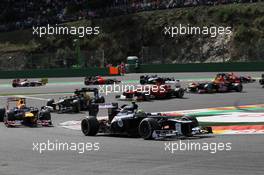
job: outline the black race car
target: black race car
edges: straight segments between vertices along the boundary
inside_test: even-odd
[[[116,79],[112,79],[106,78],[99,76],[88,76],[90,77],[85,77],[84,82],[85,85],[101,85],[108,84],[112,84],[117,83],[115,84],[122,82]]]
[[[203,133],[208,133],[210,130],[205,130],[200,127],[198,122],[196,118],[192,117],[184,116],[180,118],[158,114],[145,113],[141,110],[137,110],[138,106],[133,102],[131,106],[125,105],[118,109],[118,103],[113,103],[111,107],[108,108],[108,119],[97,119],[97,115],[99,110],[98,104],[93,104],[93,111],[91,111],[88,117],[82,120],[81,125],[81,130],[85,136],[94,136],[99,133],[112,134],[125,135],[133,137],[141,137],[145,139],[160,139],[170,137],[180,136],[187,137]]]
[[[18,79],[14,79],[12,82],[12,87],[32,87],[43,86],[47,84],[48,83],[48,79],[42,78],[44,79],[42,79],[39,81],[31,81],[27,79],[22,80]]]
[[[242,92],[243,88],[243,85],[240,83],[218,83],[210,82],[207,82],[203,83],[190,83],[188,87],[188,92],[197,93],[214,93],[227,92],[231,92],[233,91],[238,92]]]
[[[90,104],[95,103],[104,103],[105,101],[104,97],[99,95],[98,89],[96,88],[81,88],[83,89],[78,89],[74,91],[74,95],[72,96],[68,96],[60,98],[56,103],[54,99],[52,99],[48,100],[47,104],[47,108],[48,107],[52,109],[52,111],[56,111],[59,113],[66,113],[71,112],[78,113],[81,111],[85,111],[89,110],[89,108]]]
[[[26,106],[26,99],[24,98],[11,97],[7,99],[7,103],[6,108],[4,108],[0,109],[0,121],[5,123],[4,124],[8,127],[12,127],[21,126],[21,125],[34,127],[41,126],[52,126],[51,115],[49,109],[45,107],[43,107],[39,110],[38,108]],[[15,107],[10,108],[12,102],[16,103]]]
[[[166,83],[167,85],[167,83],[172,84],[180,82],[178,81],[180,80],[176,80],[172,77],[159,77],[156,75],[143,75],[141,76],[140,77],[140,84],[144,85],[145,84],[155,84],[159,83],[164,84]]]
[[[259,80],[260,86],[261,84],[264,89],[264,74],[262,74],[261,79]]]

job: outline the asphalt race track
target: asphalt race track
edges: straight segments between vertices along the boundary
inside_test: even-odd
[[[263,164],[264,158],[264,153],[263,148],[264,138],[263,134],[234,135],[212,135],[207,137],[195,138],[188,140],[176,140],[148,141],[138,138],[130,138],[101,135],[94,137],[86,137],[79,131],[62,128],[58,125],[62,122],[73,120],[80,120],[87,114],[84,113],[80,114],[52,114],[54,127],[48,128],[7,128],[0,122],[0,175],[26,175],[30,174],[39,175],[62,175],[84,174],[88,175],[99,174],[111,174],[115,175],[122,174],[156,175],[175,174],[180,175],[229,174],[250,175],[263,174],[264,170]],[[264,104],[263,88],[257,83],[244,84],[244,89],[242,93],[200,94],[185,94],[185,99],[173,99],[139,103],[140,108],[147,112],[156,112],[182,110],[239,105],[256,104]],[[84,87],[83,82],[83,78],[55,78],[49,80],[49,84],[43,87],[27,88],[12,88],[9,84],[11,80],[0,80],[0,106],[4,108],[6,95],[22,95],[29,97],[28,102],[28,106],[33,105],[39,107],[45,105],[47,99],[52,98],[56,99],[67,94],[77,88]],[[91,149],[82,153],[78,153],[78,151],[44,151],[40,154],[38,150],[33,150],[33,143],[47,143],[47,141],[57,143],[89,143],[93,144]],[[211,151],[177,150],[168,150],[167,145],[178,145],[181,143],[186,143],[194,142],[200,144],[209,143],[231,143],[232,150],[224,150],[213,153]],[[200,80],[212,78],[216,73],[177,73],[172,74],[160,74],[158,75],[173,76],[181,80],[183,88],[192,80]],[[139,79],[140,74],[132,74],[115,78],[128,81]],[[261,72],[249,72],[247,73],[237,73],[243,75],[250,75],[257,78],[261,76]],[[106,96],[106,102],[111,102],[115,100],[115,94],[110,94]],[[94,144],[98,144],[99,149],[95,149]],[[120,102],[121,104],[130,102]]]

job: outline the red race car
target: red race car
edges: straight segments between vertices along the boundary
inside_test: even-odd
[[[85,77],[84,82],[85,85],[97,85],[110,84],[118,83],[122,82],[116,79],[109,79],[99,76],[88,76],[90,77]]]
[[[159,99],[166,99],[174,97],[177,98],[183,98],[184,94],[184,89],[180,87],[173,87],[173,85],[165,84],[161,85],[156,85],[152,86],[150,93],[150,95],[152,98]]]
[[[128,90],[122,93],[124,94],[120,95],[117,95],[116,98],[120,100],[127,100],[144,101],[148,101],[154,99],[161,99],[178,98],[182,98],[184,95],[184,89],[180,87],[177,86],[173,87],[173,85],[165,84],[161,84],[163,85],[147,85],[142,87],[142,89]]]
[[[218,73],[215,78],[215,80],[224,81],[226,81],[232,83],[252,83],[256,81],[256,79],[254,79],[250,76],[238,76],[233,73]]]

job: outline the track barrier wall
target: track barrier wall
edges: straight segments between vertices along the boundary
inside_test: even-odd
[[[109,75],[109,68],[91,68],[79,69],[75,68],[77,69],[38,69],[34,70],[16,71],[0,71],[0,79],[15,78],[32,78],[51,77],[76,77],[93,76],[100,75],[105,76]]]
[[[185,72],[225,72],[248,71],[264,71],[264,62],[236,62],[238,63],[232,62],[234,63],[200,63],[178,64],[143,64],[139,66],[131,65],[129,67],[129,73],[154,73]],[[0,79],[15,78],[31,78],[52,77],[75,77],[94,76],[99,75],[103,76],[116,75],[116,68],[115,70],[108,68],[94,68],[90,68],[68,69],[38,69],[34,70],[16,71],[0,71]]]
[[[132,73],[137,73],[135,72],[144,73],[156,73],[183,72],[222,72],[251,71],[264,71],[264,62],[233,62],[231,63],[199,63],[179,64],[143,64],[138,67],[140,68],[138,68],[134,65],[130,65],[129,68],[129,72]]]

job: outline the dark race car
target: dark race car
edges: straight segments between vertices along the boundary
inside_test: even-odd
[[[243,85],[240,83],[220,83],[210,82],[206,82],[204,83],[190,83],[188,86],[188,92],[197,93],[213,93],[230,92],[234,91],[237,92],[242,92],[243,88]]]
[[[144,139],[161,139],[169,137],[180,137],[178,136],[187,137],[192,136],[203,133],[208,133],[208,131],[201,128],[196,118],[192,117],[185,116],[178,118],[172,116],[168,116],[159,114],[146,113],[141,110],[138,110],[138,106],[133,102],[131,106],[125,105],[118,109],[118,103],[113,103],[108,109],[108,119],[98,119],[97,116],[99,109],[98,105],[95,104],[93,108],[93,112],[90,113],[89,116],[82,120],[81,125],[81,130],[85,136],[94,136],[99,133],[110,134],[124,135],[134,137],[141,137]]]
[[[70,112],[78,113],[81,111],[85,111],[89,110],[89,107],[91,103],[103,103],[105,102],[105,98],[102,96],[100,96],[97,88],[81,88],[83,89],[78,89],[74,91],[74,95],[72,96],[68,96],[60,98],[56,103],[54,99],[50,99],[47,103],[47,107],[51,108],[53,110],[51,111],[56,111],[59,113],[72,113]]]
[[[264,74],[262,74],[261,79],[259,80],[260,86],[261,84],[264,89]]]
[[[44,79],[42,79],[39,81],[31,81],[27,79],[22,80],[18,79],[14,79],[12,82],[12,86],[15,87],[32,87],[43,86],[47,84],[48,83],[48,79],[42,78]]]
[[[215,78],[216,79],[224,79],[224,80],[229,82],[232,83],[252,83],[256,81],[256,79],[254,79],[250,76],[238,76],[233,73],[218,73]]]
[[[21,98],[11,97],[7,99],[7,103],[6,108],[4,108],[0,109],[0,121],[4,122],[4,124],[8,127],[12,127],[21,126],[21,125],[34,127],[41,126],[46,126],[44,127],[52,126],[51,116],[50,112],[48,108],[43,107],[39,110],[38,108],[32,107],[27,107],[26,104],[26,98]],[[10,106],[12,102],[16,102],[16,106],[12,108],[10,108]]]
[[[147,75],[145,75],[140,76],[140,83],[141,85],[148,84],[157,84],[158,81],[159,83],[162,82],[163,84],[168,83],[175,83],[180,81],[178,80],[176,80],[172,77],[159,77],[156,75],[149,75],[151,76]]]
[[[88,76],[90,77],[85,77],[84,82],[85,85],[101,85],[108,84],[112,84],[117,83],[115,84],[122,82],[116,79],[105,78],[100,76]]]

